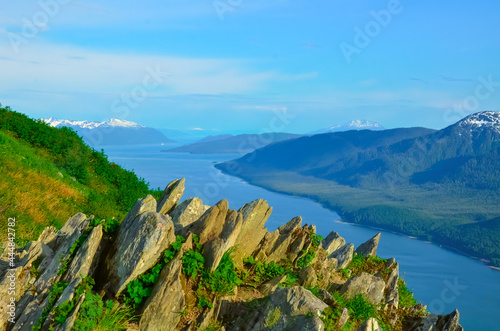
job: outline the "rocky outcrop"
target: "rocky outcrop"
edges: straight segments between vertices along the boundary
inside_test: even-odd
[[[337,261],[337,267],[340,268],[345,268],[352,260],[354,252],[354,246],[352,243],[348,243],[334,251],[332,254],[330,254],[329,258],[335,258]]]
[[[384,331],[380,327],[376,319],[374,318],[370,318],[364,322],[358,327],[357,331]]]
[[[242,214],[233,210],[229,210],[227,214],[221,231],[217,238],[215,238],[206,243],[204,248],[205,268],[212,273],[218,266],[225,252],[230,248],[235,246],[237,238],[241,231],[243,220]]]
[[[414,319],[410,318],[405,321],[404,328],[405,330],[414,331],[442,330],[445,331],[463,331],[462,327],[459,323],[459,314],[458,310],[454,310],[451,314],[443,316],[432,314],[428,315],[427,317]]]
[[[235,310],[227,309],[229,308],[222,309],[221,319],[228,322],[227,330],[281,330],[285,329],[296,330],[321,330],[325,328],[320,318],[322,311],[328,306],[309,291],[301,287],[281,288],[279,287],[269,295],[269,300],[265,303],[254,309],[249,309],[243,306]]]
[[[304,287],[315,287],[317,283],[317,275],[314,268],[312,266],[308,266],[304,268],[299,272],[299,284]]]
[[[180,312],[184,311],[186,304],[186,297],[185,292],[186,284],[186,280],[182,272],[182,263],[181,256],[188,248],[192,246],[192,236],[189,236],[176,257],[167,265],[163,269],[160,275],[159,281],[153,289],[151,296],[145,304],[145,308],[142,314],[139,325],[141,330],[149,330],[153,331],[158,330],[174,330],[181,318]]]
[[[0,262],[0,312],[5,322],[9,316],[9,285],[16,282],[16,315],[14,323],[9,324],[10,330],[30,330],[36,324],[43,330],[69,331],[88,308],[81,288],[95,281],[94,293],[99,293],[103,300],[129,304],[134,303],[137,323],[125,326],[131,330],[181,330],[214,329],[241,331],[254,330],[311,330],[340,329],[350,324],[355,330],[380,330],[381,319],[361,319],[348,303],[361,298],[374,305],[385,323],[400,325],[400,319],[404,316],[404,330],[460,330],[458,310],[447,316],[427,314],[423,306],[399,307],[399,266],[394,259],[367,258],[375,255],[380,235],[375,236],[357,248],[333,231],[321,242],[314,225],[302,225],[302,217],[296,217],[271,232],[266,231],[265,224],[272,210],[264,200],[255,200],[236,210],[229,209],[228,201],[222,200],[212,207],[203,206],[201,199],[190,198],[178,205],[184,189],[184,179],[168,184],[159,203],[150,195],[137,201],[121,223],[117,233],[108,234],[83,214],[76,214],[58,231],[51,227],[46,229],[38,239],[15,252],[16,267],[11,271],[5,253]],[[58,312],[67,302],[73,307],[61,324]],[[1,331],[9,326],[5,323],[0,326]],[[351,263],[356,253],[355,263]]]
[[[338,327],[341,328],[346,324],[349,319],[349,312],[347,308],[343,308],[342,311],[342,312],[337,324]]]
[[[351,299],[358,295],[363,295],[371,304],[377,305],[381,302],[384,296],[384,290],[386,286],[384,280],[379,277],[371,275],[367,273],[361,273],[348,280],[342,287],[340,291],[341,294],[344,294],[347,299]]]
[[[99,249],[101,241],[103,234],[102,225],[99,225],[93,229],[88,238],[76,254],[63,280],[67,282],[70,282],[77,277],[84,277],[88,276],[91,272],[91,268],[96,268],[98,260],[97,250]]]
[[[276,290],[279,285],[280,284],[285,281],[287,276],[279,276],[265,283],[258,287],[258,291],[264,295],[268,295]]]
[[[209,241],[214,239],[218,237],[221,233],[225,222],[228,211],[228,201],[224,199],[220,201],[215,205],[211,207],[201,216],[199,220],[191,224],[191,226],[183,229],[183,233],[189,231],[193,233],[198,234],[200,242],[202,245]]]
[[[132,210],[125,218],[120,227],[115,244],[108,259],[107,269],[110,276],[108,286],[111,292],[118,296],[124,290],[128,283],[155,265],[161,257],[161,255],[171,243],[175,240],[174,227],[170,217],[153,211],[154,206],[149,197],[144,200],[138,200]]]
[[[78,213],[68,219],[68,220],[58,232],[53,237],[50,233],[50,229],[48,233],[42,234],[41,242],[45,244],[55,251],[60,247],[62,243],[66,242],[70,236],[71,236],[77,231],[81,234],[89,224],[90,220],[91,219],[87,219],[86,215],[82,213]]]
[[[332,253],[338,249],[339,248],[345,245],[345,239],[340,236],[337,232],[333,231],[322,241],[322,246],[325,250],[328,255]]]
[[[242,259],[251,255],[256,249],[259,244],[266,234],[267,230],[264,226],[270,215],[271,215],[272,209],[265,200],[257,199],[243,206],[238,211],[243,215],[243,222],[241,230],[236,240],[237,245],[235,246],[234,255],[235,263],[241,267]]]
[[[276,261],[280,258],[289,258],[292,262],[304,245],[304,241],[302,239],[304,235],[301,230],[302,224],[302,219],[300,216],[294,218],[287,223],[279,227],[276,231],[266,234],[256,256],[256,259],[267,262],[272,261]],[[293,249],[289,249],[293,242],[297,242],[297,248]],[[289,257],[290,253],[295,253],[294,256]]]
[[[356,249],[355,253],[364,257],[371,256],[375,256],[378,245],[380,238],[381,233],[379,233],[366,242],[362,244]]]
[[[175,208],[182,197],[184,193],[185,187],[185,178],[175,180],[168,184],[163,193],[163,194],[158,203],[157,212],[161,214],[167,214],[171,212]]]
[[[389,275],[387,282],[385,293],[386,293],[385,298],[385,303],[390,304],[398,308],[399,304],[399,294],[398,287],[399,271],[399,267],[398,263],[393,263],[395,264],[390,264],[389,270],[392,269]]]
[[[189,198],[183,202],[173,210],[171,214],[172,220],[176,229],[188,226],[198,220],[209,207],[204,205],[201,199],[197,198]]]
[[[42,260],[39,271],[41,274],[38,278],[29,281],[30,286],[24,286],[23,291],[19,292],[18,310],[20,313],[16,314],[16,321],[11,330],[21,330],[29,328],[35,324],[42,314],[44,308],[49,305],[49,299],[48,294],[54,283],[60,280],[62,276],[59,271],[64,261],[72,256],[70,249],[80,237],[89,224],[90,220],[82,213],[72,216],[59,231],[55,235],[51,229],[44,231],[37,242],[32,242],[26,246],[27,251],[20,254],[21,262],[26,262],[31,264],[20,267],[24,269],[29,267],[29,277],[35,278],[32,274],[32,268],[33,258],[36,256]],[[55,253],[52,253],[52,249],[56,249]]]
[[[1,323],[0,330],[5,330],[9,319],[14,318],[16,314],[16,302],[20,301],[21,296],[30,286],[30,281],[34,280],[30,273],[30,271],[21,266],[19,267],[8,271],[0,282],[0,317],[2,318]],[[15,293],[12,293],[12,288],[16,289]],[[12,302],[11,297],[16,301]]]

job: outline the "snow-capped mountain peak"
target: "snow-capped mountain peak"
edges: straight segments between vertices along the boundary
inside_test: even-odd
[[[61,120],[55,119],[51,117],[47,119],[41,119],[52,127],[60,127],[64,126],[73,127],[77,127],[87,129],[93,129],[101,127],[112,127],[135,128],[144,128],[145,126],[129,121],[118,119],[113,118],[102,122],[85,121],[75,121],[63,119]]]
[[[365,120],[353,120],[351,121],[343,124],[330,127],[329,130],[333,130],[343,128],[355,130],[369,129],[374,130],[380,130],[384,129],[383,126],[376,122]]]
[[[367,120],[361,120],[353,120],[348,122],[341,125],[336,125],[316,131],[310,132],[310,134],[314,134],[327,133],[344,131],[355,130],[384,130],[385,128],[381,125],[379,123]]]
[[[466,117],[457,123],[458,126],[464,129],[470,130],[471,132],[479,129],[492,129],[499,133],[500,133],[500,111],[484,111],[482,112],[475,113]]]

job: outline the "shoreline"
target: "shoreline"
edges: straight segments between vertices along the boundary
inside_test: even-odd
[[[490,264],[491,261],[484,258],[473,255],[457,247],[441,242],[438,240],[431,241],[391,229],[373,225],[368,222],[352,222],[347,219],[343,213],[333,206],[330,206],[316,198],[306,195],[292,193],[275,189],[259,184],[254,183],[249,179],[232,174],[215,167],[213,168],[229,176],[240,179],[250,185],[262,188],[271,192],[276,193],[283,194],[288,196],[297,197],[309,200],[319,204],[324,208],[334,212],[340,217],[340,220],[335,220],[333,221],[352,225],[356,225],[379,230],[387,231],[399,235],[404,236],[410,239],[420,240],[430,244],[436,245],[442,248],[463,256],[482,262],[482,264],[491,269],[498,271],[500,271],[500,267]]]

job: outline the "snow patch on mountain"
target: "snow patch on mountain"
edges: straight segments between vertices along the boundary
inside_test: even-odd
[[[82,121],[75,121],[64,119],[58,120],[51,117],[47,119],[41,119],[46,123],[53,127],[60,127],[64,126],[73,127],[78,127],[88,129],[95,129],[101,127],[111,127],[134,128],[145,128],[145,126],[129,121],[118,119],[113,118],[102,122]]]
[[[376,122],[365,120],[353,120],[342,125],[338,125],[327,128],[330,130],[334,130],[342,128],[359,129],[357,130],[366,129],[377,129],[381,130],[384,129],[383,126]]]
[[[309,134],[315,134],[335,132],[354,130],[384,130],[385,128],[380,124],[376,122],[367,120],[361,120],[353,120],[348,122],[341,125],[336,125],[326,128],[315,131]]]
[[[458,126],[471,132],[482,129],[491,129],[500,134],[500,111],[483,111],[470,115],[466,117],[462,120],[457,123]]]

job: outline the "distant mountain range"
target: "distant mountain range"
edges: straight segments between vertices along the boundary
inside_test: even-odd
[[[339,132],[353,130],[371,130],[375,131],[378,130],[382,130],[386,129],[383,126],[376,122],[365,120],[352,120],[352,121],[345,123],[341,125],[336,125],[326,128],[310,132],[307,134],[318,134],[335,132]]]
[[[458,122],[439,131],[421,128],[410,128],[376,131],[362,130],[319,134],[275,143],[235,160],[217,164],[217,168],[269,189],[294,195],[301,195],[314,199],[335,210],[344,220],[378,226],[456,247],[469,254],[487,259],[494,265],[500,265],[500,111],[487,111],[470,115]]]
[[[153,144],[168,143],[174,143],[174,141],[168,138],[162,133],[156,129],[144,126],[133,122],[117,119],[111,119],[103,122],[81,121],[73,121],[64,119],[60,120],[52,118],[41,119],[53,127],[60,127],[65,126],[74,129],[84,140],[89,145],[95,147],[109,145]]]
[[[442,183],[446,181],[458,181],[474,188],[500,188],[500,181],[492,181],[490,177],[500,171],[500,112],[483,112],[471,115],[453,125],[438,131],[421,128],[408,128],[377,131],[352,131],[321,134],[278,143],[259,150],[251,158],[251,163],[244,157],[236,161],[242,165],[247,164],[253,167],[296,171],[301,174],[335,181],[341,184],[357,187],[370,186],[374,183],[378,185],[394,184],[394,182],[419,184],[427,182]]]
[[[167,150],[164,151],[168,152],[173,152],[199,154],[236,154],[249,153],[257,149],[268,145],[272,143],[300,137],[301,135],[285,133],[267,133],[265,134],[252,134],[230,135],[208,136],[195,143]]]

